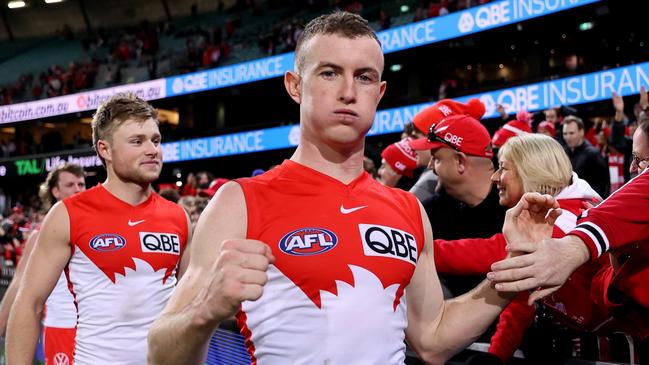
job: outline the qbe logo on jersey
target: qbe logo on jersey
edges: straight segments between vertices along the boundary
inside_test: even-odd
[[[398,259],[416,265],[418,254],[416,241],[413,235],[407,232],[394,228],[385,226],[368,224],[360,224],[358,225],[363,245],[364,254],[367,256],[374,256]]]
[[[167,254],[180,255],[180,244],[179,235],[171,233],[149,232],[139,232],[139,234],[142,252],[149,253],[163,253]]]

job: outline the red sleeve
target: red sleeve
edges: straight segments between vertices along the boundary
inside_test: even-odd
[[[434,251],[435,263],[437,271],[441,273],[457,275],[468,275],[485,274],[489,272],[492,264],[497,261],[504,259],[506,256],[505,248],[506,244],[503,234],[499,233],[489,238],[482,238],[464,239],[449,241],[438,239],[434,240]]]
[[[610,249],[627,245],[639,241],[649,239],[649,174],[647,170],[616,191],[599,205],[584,212],[578,221],[576,228],[567,234],[577,236],[585,242],[589,249],[593,261]]]
[[[535,313],[535,307],[527,305],[529,294],[526,292],[521,292],[515,298],[503,311],[500,315],[496,330],[492,337],[488,352],[500,358],[504,364],[510,358],[519,346],[526,330],[532,324]]]

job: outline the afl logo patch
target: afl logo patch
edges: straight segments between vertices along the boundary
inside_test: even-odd
[[[302,228],[288,233],[279,241],[279,247],[284,253],[297,256],[306,256],[319,254],[333,249],[336,245],[338,241],[337,237],[332,231],[320,228]]]
[[[122,236],[115,234],[102,234],[96,236],[91,239],[89,244],[91,248],[97,251],[107,252],[112,251],[118,250],[122,248],[126,245],[126,240]]]

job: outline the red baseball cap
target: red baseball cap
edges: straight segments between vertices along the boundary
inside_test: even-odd
[[[508,122],[499,129],[494,135],[492,140],[492,144],[496,147],[500,148],[509,138],[520,135],[524,134],[531,133],[531,128],[528,123],[517,120],[512,121]]]
[[[487,130],[478,120],[471,116],[467,115],[456,115],[443,119],[440,123],[433,126],[429,131],[428,137],[415,140],[410,142],[410,147],[415,150],[434,150],[445,147],[470,155],[479,157],[492,158],[493,154],[491,143],[491,138]]]
[[[478,98],[472,98],[465,104],[449,99],[444,99],[439,101],[433,105],[424,109],[413,118],[413,124],[422,132],[427,133],[433,124],[438,124],[445,118],[455,115],[469,115],[478,120],[481,119],[485,112],[485,106]]]
[[[409,144],[411,140],[410,137],[389,145],[385,148],[381,154],[381,157],[399,174],[409,177],[413,177],[413,171],[417,166],[417,157],[415,152],[411,148]]]

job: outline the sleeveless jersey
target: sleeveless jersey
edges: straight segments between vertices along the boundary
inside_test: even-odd
[[[43,322],[44,326],[48,327],[63,328],[75,328],[77,320],[77,313],[73,297],[68,287],[67,277],[62,272],[53,290],[47,300],[45,306],[45,314]]]
[[[181,207],[162,198],[154,193],[143,203],[133,206],[117,198],[99,184],[93,188],[64,200],[70,219],[70,238],[72,254],[66,269],[69,287],[75,299],[78,316],[74,364],[79,365],[114,364],[127,365],[145,364],[147,356],[147,334],[150,327],[166,304],[176,283],[176,272],[187,238],[187,219]]]
[[[414,195],[400,190],[385,187],[364,173],[349,184],[344,184],[329,176],[287,159],[281,166],[257,177],[237,180],[244,192],[248,213],[247,238],[264,241],[271,249],[277,261],[268,269],[269,280],[260,300],[243,302],[237,318],[254,364],[402,364],[405,357],[406,300],[404,289],[410,282],[424,238],[420,208]]]

